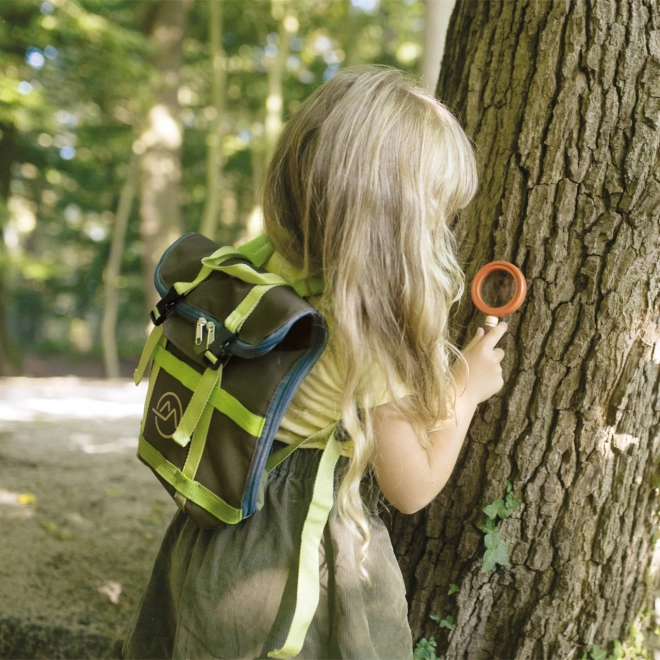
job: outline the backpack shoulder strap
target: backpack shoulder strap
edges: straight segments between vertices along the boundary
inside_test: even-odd
[[[257,267],[262,267],[273,255],[275,251],[273,245],[265,234],[259,236],[238,247],[237,250],[246,257]]]
[[[264,234],[236,248],[257,267],[264,267],[270,272],[283,278],[295,291],[300,297],[309,297],[319,295],[324,292],[325,286],[324,280],[319,277],[305,277],[304,273],[290,264],[276,251],[267,236]]]

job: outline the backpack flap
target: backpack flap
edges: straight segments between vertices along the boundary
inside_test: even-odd
[[[154,276],[158,292],[168,301],[154,312],[163,332],[151,355],[154,360],[138,455],[151,467],[180,506],[200,527],[216,527],[224,523],[235,523],[260,508],[260,493],[264,486],[265,465],[282,418],[297,388],[327,345],[327,331],[321,313],[276,276],[254,266],[241,254],[226,248],[230,256],[217,265],[207,259],[219,251],[219,246],[201,235],[187,234],[166,250]],[[209,271],[200,280],[200,271],[205,268]],[[215,267],[202,267],[202,259]],[[188,424],[187,433],[180,432]]]

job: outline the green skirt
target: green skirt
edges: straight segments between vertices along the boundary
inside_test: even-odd
[[[148,585],[132,621],[123,652],[125,658],[242,659],[266,658],[269,651],[283,646],[295,608],[297,572],[301,533],[311,498],[321,451],[300,449],[272,472],[267,486],[263,509],[241,523],[214,530],[200,529],[181,512],[176,514],[166,533]],[[380,520],[373,520],[367,563],[370,582],[361,581],[357,559],[357,539],[332,509],[319,552],[321,583],[320,600],[299,658],[316,659],[396,660],[412,658],[412,639],[408,622],[404,583],[386,529]],[[342,458],[337,468],[340,474],[346,460]]]

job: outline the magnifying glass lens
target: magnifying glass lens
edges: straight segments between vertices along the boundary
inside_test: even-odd
[[[502,261],[494,261],[484,266],[476,273],[471,286],[471,297],[476,307],[490,319],[496,323],[498,318],[506,317],[516,311],[524,300],[527,288],[525,278],[520,269],[508,262]]]
[[[495,308],[499,308],[505,306],[514,296],[516,292],[516,284],[512,275],[508,272],[500,270],[495,270],[486,276],[481,287],[481,296],[486,305]]]

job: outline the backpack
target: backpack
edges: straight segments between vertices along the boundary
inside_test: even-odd
[[[200,234],[188,233],[173,243],[161,257],[153,278],[161,299],[150,314],[154,327],[146,343],[134,377],[138,385],[150,361],[152,365],[138,445],[138,456],[154,473],[184,513],[203,529],[238,523],[261,508],[269,472],[305,442],[326,442],[302,534],[296,606],[289,634],[282,648],[270,652],[268,657],[285,658],[299,654],[318,603],[319,591],[318,547],[334,498],[334,470],[341,452],[334,425],[271,454],[273,441],[283,416],[296,391],[325,348],[329,334],[322,315],[304,298],[322,292],[323,281],[313,278],[289,282],[261,267],[270,259],[279,257],[265,235],[238,248],[222,247]]]

